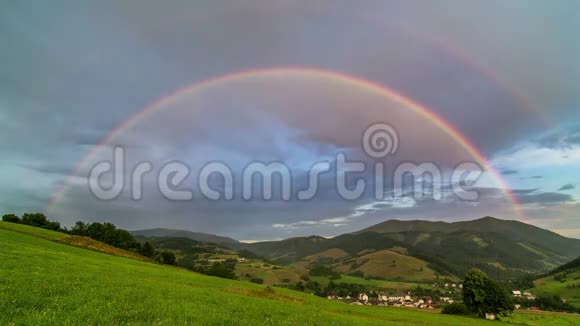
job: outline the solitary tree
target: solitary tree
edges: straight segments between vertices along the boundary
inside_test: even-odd
[[[490,313],[502,315],[506,315],[510,313],[515,309],[514,304],[512,299],[505,288],[490,279],[486,280],[485,293],[486,295],[482,307],[483,313]]]
[[[486,282],[489,278],[485,273],[478,269],[471,269],[466,275],[463,284],[463,302],[471,312],[480,316],[484,314],[482,310],[482,306],[484,302],[486,294],[485,291],[486,286]]]
[[[513,311],[514,307],[513,301],[511,299],[505,288],[496,283],[488,277],[485,273],[478,269],[472,269],[466,274],[463,286],[463,299],[464,303],[471,312],[481,317],[488,313],[498,314],[503,315]]]

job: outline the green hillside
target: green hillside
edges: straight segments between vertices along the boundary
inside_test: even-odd
[[[492,324],[483,320],[402,309],[382,307],[364,307],[351,306],[288,290],[204,276],[181,269],[112,255],[76,247],[55,241],[61,238],[61,234],[19,225],[18,231],[10,230],[5,223],[0,223],[0,258],[2,262],[0,270],[0,324],[28,324],[41,325],[64,324],[70,325],[85,324],[191,324],[250,325],[262,324],[313,325],[380,325],[389,324],[396,325],[419,324],[439,325]],[[546,315],[518,314],[509,320],[537,326],[547,321],[564,325],[577,321],[576,317],[552,314]]]
[[[329,239],[314,236],[301,238],[294,238],[280,241],[264,242],[247,245],[246,249],[250,250],[259,255],[283,264],[289,264],[301,261],[307,257],[332,249],[344,251],[354,260],[373,252],[396,249],[401,253],[427,262],[429,268],[442,275],[461,277],[469,268],[478,267],[496,279],[512,279],[531,273],[544,273],[575,258],[580,250],[580,240],[565,238],[555,233],[516,221],[509,221],[487,217],[477,220],[453,223],[420,221],[406,221],[390,220],[358,232],[339,236]],[[384,265],[385,269],[379,276],[387,279],[393,275]],[[420,275],[411,275],[407,273],[406,276],[421,277]]]
[[[534,294],[542,296],[558,296],[564,299],[569,303],[577,307],[580,307],[580,258],[577,259],[556,269],[544,277],[541,278],[534,281],[534,288],[531,290]]]

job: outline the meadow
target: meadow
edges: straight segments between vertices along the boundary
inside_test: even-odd
[[[352,306],[289,290],[206,276],[175,267],[171,267],[73,246],[62,242],[62,235],[21,225],[16,231],[11,224],[0,223],[0,321],[0,325],[33,325],[123,324],[134,325],[147,324],[162,325],[185,324],[218,325],[362,325],[409,325],[492,325],[493,322],[467,317],[451,316],[406,309],[385,307]],[[568,325],[580,322],[578,317],[558,314],[540,315],[518,313],[505,321],[525,325]]]
[[[580,307],[580,270],[576,270],[576,271],[568,273],[562,281],[556,279],[556,275],[561,275],[564,273],[560,273],[542,278],[535,281],[535,287],[533,288],[533,292],[539,295],[547,296],[552,295],[557,295],[565,299],[569,303],[577,307]]]

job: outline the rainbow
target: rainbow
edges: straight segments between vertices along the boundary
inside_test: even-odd
[[[426,118],[433,123],[445,133],[453,139],[464,149],[482,166],[489,172],[503,189],[511,202],[514,213],[521,220],[525,220],[521,205],[501,175],[492,166],[482,153],[471,142],[449,123],[426,107],[403,95],[385,86],[366,80],[337,72],[313,68],[295,67],[277,67],[271,68],[248,70],[224,75],[198,82],[177,90],[172,93],[157,100],[116,127],[80,161],[54,194],[47,208],[49,213],[61,199],[68,188],[72,178],[78,175],[82,167],[92,161],[101,148],[111,143],[120,135],[169,105],[183,96],[202,92],[208,89],[228,82],[250,80],[255,78],[282,77],[282,78],[292,76],[325,78],[335,83],[343,83],[350,86],[360,88],[373,94],[382,96],[406,106],[418,114]]]
[[[553,126],[554,122],[553,119],[537,106],[517,87],[509,83],[498,75],[498,73],[491,69],[484,63],[475,60],[459,47],[455,46],[451,42],[432,33],[423,33],[413,25],[400,21],[387,21],[379,17],[372,13],[359,14],[363,20],[377,28],[386,29],[392,28],[420,42],[422,42],[440,51],[468,67],[485,79],[498,87],[503,92],[515,101],[516,108],[539,117],[540,122],[547,126]],[[352,13],[349,13],[344,16],[347,20]]]

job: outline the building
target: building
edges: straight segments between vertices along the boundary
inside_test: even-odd
[[[521,291],[513,290],[515,291],[512,291],[513,296],[516,297],[521,297],[522,295]]]
[[[360,302],[361,301],[366,303],[367,301],[368,303],[369,298],[367,294],[365,293],[360,293],[358,298]]]

